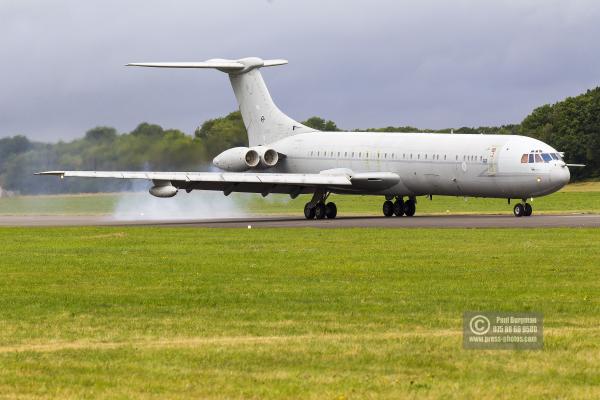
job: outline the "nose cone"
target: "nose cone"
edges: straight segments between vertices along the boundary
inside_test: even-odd
[[[570,172],[567,166],[559,166],[552,168],[551,175],[551,180],[553,184],[560,188],[566,185],[570,180]]]

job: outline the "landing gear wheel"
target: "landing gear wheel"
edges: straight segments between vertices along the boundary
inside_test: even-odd
[[[395,216],[402,216],[404,213],[404,202],[401,200],[397,200],[394,204],[393,211]]]
[[[326,208],[324,204],[320,202],[320,203],[317,204],[314,209],[315,213],[315,218],[318,219],[324,219],[326,216]]]
[[[311,203],[306,203],[304,209],[304,214],[306,219],[314,219],[315,217],[315,207],[313,207],[312,208]]]
[[[403,209],[405,215],[410,217],[414,216],[414,215],[416,211],[416,206],[414,201],[412,200],[407,200],[409,201],[404,202]]]
[[[525,215],[525,208],[523,204],[519,203],[520,204],[515,205],[513,212],[514,212],[515,217],[521,217]]]
[[[524,206],[524,216],[526,216],[527,217],[532,215],[532,207],[529,203],[525,203]]]
[[[337,208],[335,203],[331,202],[330,202],[326,204],[325,209],[325,214],[328,219],[332,219],[336,218],[337,214]]]
[[[384,216],[389,217],[393,216],[394,212],[394,204],[390,201],[388,200],[383,203],[383,212]]]

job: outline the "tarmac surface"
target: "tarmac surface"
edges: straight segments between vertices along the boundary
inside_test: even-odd
[[[341,216],[332,220],[307,220],[300,216],[276,216],[218,219],[188,220],[184,219],[170,220],[116,220],[109,216],[0,216],[0,226],[152,226],[218,228],[244,228],[297,227],[342,228],[370,227],[393,228],[414,228],[425,227],[448,228],[531,228],[554,227],[600,227],[600,214],[534,215],[530,217],[515,217],[511,214],[503,215],[425,215],[410,217],[356,216]]]

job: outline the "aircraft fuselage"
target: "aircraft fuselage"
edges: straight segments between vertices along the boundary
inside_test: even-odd
[[[316,132],[291,136],[270,145],[286,156],[277,167],[277,172],[289,172],[318,173],[326,170],[347,169],[353,173],[372,172],[392,172],[400,175],[400,183],[376,193],[369,191],[363,194],[369,194],[413,196],[426,194],[509,198],[526,198],[546,195],[558,190],[568,183],[570,176],[569,170],[557,151],[541,141],[527,137],[512,135],[434,134],[420,133],[337,132]],[[334,191],[340,193],[361,193],[355,190],[340,189]],[[533,162],[529,163],[529,154],[533,155]],[[521,162],[526,153],[527,162]]]

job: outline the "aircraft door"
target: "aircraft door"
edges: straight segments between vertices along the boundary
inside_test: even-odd
[[[498,154],[498,150],[497,146],[491,146],[488,150],[488,157],[487,162],[488,166],[487,175],[492,176],[496,175],[497,171]]]

